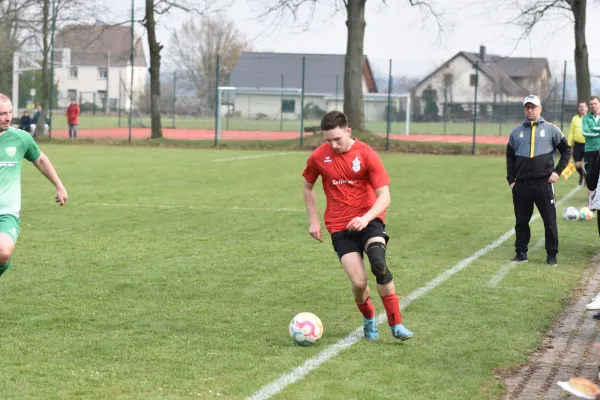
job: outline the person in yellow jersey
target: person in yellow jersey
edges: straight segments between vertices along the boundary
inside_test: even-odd
[[[578,113],[572,119],[570,125],[570,130],[568,139],[568,143],[572,150],[573,158],[577,172],[579,173],[579,184],[581,187],[584,183],[584,174],[582,166],[582,161],[584,157],[585,145],[585,137],[582,132],[582,119],[588,112],[588,107],[586,101],[581,101],[578,105]]]

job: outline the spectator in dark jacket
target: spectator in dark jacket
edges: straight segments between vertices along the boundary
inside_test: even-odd
[[[20,119],[19,125],[19,129],[23,130],[29,133],[30,133],[30,126],[32,123],[32,119],[30,115],[29,114],[28,110],[25,110],[23,115]]]
[[[557,265],[558,241],[558,230],[556,220],[556,207],[553,183],[557,181],[560,175],[568,163],[571,155],[571,149],[561,130],[555,125],[547,122],[541,117],[542,107],[539,98],[533,94],[525,98],[523,103],[526,120],[511,131],[506,152],[507,179],[512,191],[514,210],[516,221],[515,229],[516,233],[516,239],[515,243],[516,255],[511,261],[516,262],[528,262],[527,250],[531,235],[529,225],[534,209],[535,203],[544,223],[545,233],[545,246],[547,254],[546,263],[550,265]],[[560,153],[560,160],[556,164],[555,157],[557,149]]]

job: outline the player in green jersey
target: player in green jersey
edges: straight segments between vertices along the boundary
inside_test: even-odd
[[[56,188],[56,194],[55,201],[61,206],[66,203],[68,196],[67,192],[46,154],[42,153],[30,134],[24,131],[11,127],[13,107],[9,97],[0,93],[0,276],[10,267],[12,261],[11,257],[20,231],[21,185],[21,168],[23,159],[30,161]]]

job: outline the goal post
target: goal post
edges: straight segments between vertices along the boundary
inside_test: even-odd
[[[392,111],[399,113],[405,112],[404,121],[405,125],[403,134],[407,136],[410,134],[411,116],[411,93],[364,93],[365,112],[365,116],[367,115],[368,103],[374,103],[385,104],[383,118],[386,124],[385,134],[389,136],[392,132],[392,124],[395,122],[401,122],[392,118]],[[402,132],[394,132],[398,134]]]
[[[42,69],[42,65],[43,55],[39,52],[25,52],[21,51],[13,53],[12,90],[11,100],[14,106],[13,109],[13,117],[18,119],[19,113],[19,80],[22,72],[31,71],[37,71]],[[48,59],[49,63],[48,68],[69,68],[71,63],[71,48],[55,48],[54,51],[55,55],[53,65]]]
[[[405,131],[404,133],[407,137],[410,133],[411,115],[411,93],[393,94],[393,93],[388,95],[389,99],[394,99],[402,101],[402,99],[405,99],[406,108],[405,109]],[[388,110],[388,116],[387,120],[388,130],[387,134],[391,133],[390,129],[391,123],[389,113],[390,110]],[[388,106],[390,106],[391,101],[388,101]]]
[[[302,88],[218,86],[216,90],[215,107],[215,146],[223,137],[223,129],[228,130],[231,121],[236,124],[235,118],[243,118],[248,119],[248,125],[257,126],[254,119],[263,119],[267,130],[277,130],[276,125],[279,124],[279,131],[284,132],[284,121],[300,120],[299,135],[301,143],[304,135],[303,124],[307,117],[303,104],[304,92]],[[402,124],[398,117],[404,118],[404,129],[397,125],[402,130],[404,135],[409,135],[411,127],[411,93],[383,93],[363,93],[364,103],[365,119],[369,121],[379,121],[379,128],[377,134],[385,134],[389,139],[393,124]],[[320,111],[329,111],[343,108],[344,96],[337,94],[310,94],[311,102],[315,102]]]
[[[215,117],[215,146],[222,138],[223,101],[228,100],[226,116],[228,116],[229,111],[235,111],[235,100],[236,94],[242,95],[269,96],[273,98],[276,96],[279,102],[279,107],[274,108],[279,112],[275,115],[271,115],[272,119],[279,119],[280,127],[283,125],[283,118],[282,105],[285,97],[293,96],[298,98],[298,103],[300,103],[300,98],[304,91],[300,88],[263,87],[246,87],[224,86],[219,86],[216,91],[215,108],[216,106]],[[304,113],[301,108],[299,114],[302,120]],[[229,104],[232,100],[234,104]]]

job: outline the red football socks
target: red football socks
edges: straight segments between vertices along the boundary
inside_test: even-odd
[[[375,316],[375,312],[374,307],[369,297],[366,301],[365,303],[359,303],[355,300],[357,306],[360,311],[363,315],[364,317],[369,318],[369,319],[374,317]]]
[[[402,318],[401,314],[399,301],[396,294],[391,294],[386,296],[382,296],[381,298],[386,311],[389,326],[391,326],[402,323]]]

